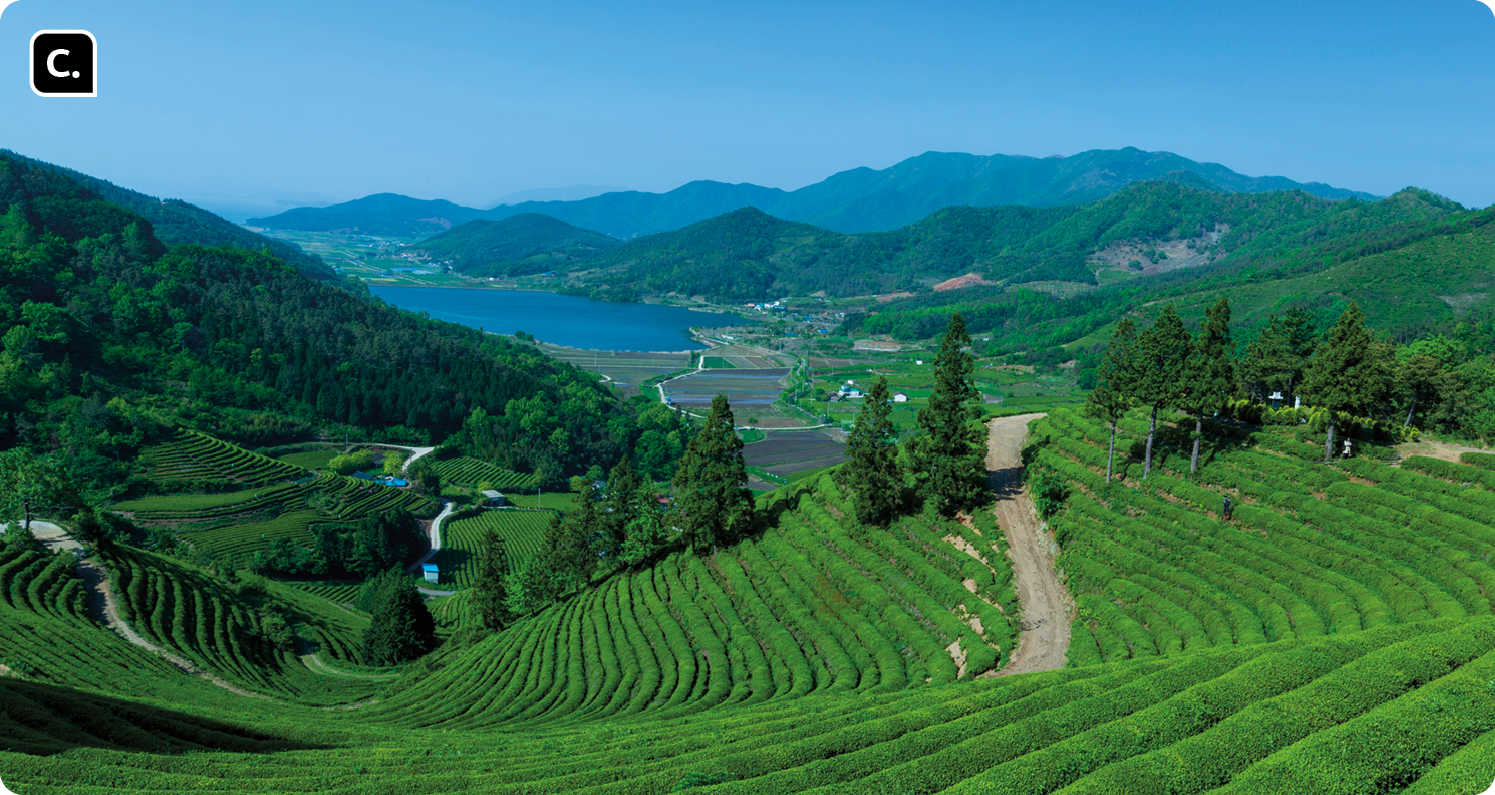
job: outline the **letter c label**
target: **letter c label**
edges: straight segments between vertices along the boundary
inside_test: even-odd
[[[46,63],[49,73],[55,77],[65,77],[76,76],[67,71],[59,71],[55,66],[55,59],[60,55],[70,55],[69,50],[63,49],[53,50],[48,56]]]

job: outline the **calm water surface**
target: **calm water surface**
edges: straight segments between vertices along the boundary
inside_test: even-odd
[[[700,312],[671,306],[606,302],[545,292],[485,289],[388,286],[370,286],[370,291],[392,305],[414,312],[426,311],[431,317],[509,335],[521,330],[547,343],[578,348],[627,351],[686,351],[706,347],[690,339],[687,328],[736,325],[746,322],[736,315]]]

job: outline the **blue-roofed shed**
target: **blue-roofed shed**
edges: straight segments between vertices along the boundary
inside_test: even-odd
[[[439,582],[439,570],[437,565],[433,564],[423,564],[422,568],[424,575],[426,581],[434,584]]]

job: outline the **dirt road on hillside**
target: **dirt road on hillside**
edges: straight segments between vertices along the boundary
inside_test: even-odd
[[[996,497],[995,512],[1009,544],[1009,554],[1013,563],[1015,588],[1023,608],[1022,630],[1016,649],[999,675],[1006,675],[1058,669],[1064,666],[1071,635],[1071,623],[1075,610],[1073,600],[1058,578],[1054,563],[1056,546],[1050,535],[1041,529],[1031,500],[1024,487],[1021,454],[1029,423],[1044,414],[1029,414],[995,419],[989,423],[987,463],[989,484]]]

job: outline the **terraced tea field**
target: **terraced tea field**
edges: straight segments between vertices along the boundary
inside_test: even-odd
[[[492,488],[497,490],[534,488],[535,476],[516,473],[486,462],[465,457],[436,462],[432,468],[445,482],[468,487],[474,487],[483,482],[492,483]]]
[[[114,503],[109,510],[127,516],[140,527],[171,527],[174,534],[191,545],[246,561],[257,552],[267,552],[273,543],[284,538],[304,546],[312,543],[311,524],[354,520],[399,507],[423,519],[432,519],[440,509],[438,501],[414,493],[324,471],[315,473],[194,432],[183,432],[167,442],[148,449],[142,458],[151,476],[167,481],[182,479],[211,493],[154,495]]]
[[[1104,485],[1106,429],[1070,412],[1056,411],[1032,428],[1045,443],[1034,460],[1073,483],[1068,509],[1051,522],[1064,549],[1059,559],[1080,607],[1070,658],[1075,664],[1154,656],[1213,646],[1337,634],[1441,617],[1487,616],[1495,603],[1495,569],[1487,558],[1495,537],[1495,493],[1481,487],[1485,470],[1414,457],[1398,468],[1357,458],[1331,468],[1318,463],[1323,449],[1270,430],[1254,433],[1255,448],[1245,442],[1245,432],[1223,425],[1212,429],[1230,435],[1213,451],[1195,479],[1188,479],[1188,455],[1166,445],[1151,477],[1142,482],[1139,463],[1127,461],[1146,431],[1142,419],[1125,419],[1117,446],[1126,484]],[[1218,516],[1227,494],[1235,505],[1230,522]]]
[[[174,437],[142,450],[141,462],[151,480],[182,481],[201,485],[203,491],[261,485],[299,479],[307,474],[302,468],[255,453],[195,431],[181,430]]]
[[[443,583],[464,587],[470,586],[477,573],[478,554],[481,548],[480,538],[484,534],[495,533],[505,540],[505,550],[511,566],[539,552],[547,526],[555,512],[517,509],[489,509],[474,516],[445,522],[443,529],[443,547],[430,561],[438,565]]]
[[[822,476],[759,498],[772,525],[759,536],[708,555],[672,554],[652,566],[617,574],[501,632],[474,641],[460,594],[434,602],[449,644],[393,682],[349,678],[312,688],[309,669],[283,654],[257,674],[238,669],[262,650],[249,641],[257,618],[231,590],[178,563],[133,550],[107,556],[121,573],[137,626],[277,696],[278,702],[225,696],[80,618],[65,566],[1,548],[0,664],[31,672],[0,679],[0,776],[23,793],[245,791],[584,793],[928,793],[1477,795],[1495,781],[1495,572],[1486,558],[1495,539],[1495,474],[1477,454],[1458,464],[1413,456],[1397,467],[1362,459],[1325,467],[1291,429],[1212,426],[1201,473],[1187,477],[1186,434],[1166,426],[1156,470],[1143,482],[1133,457],[1142,421],[1128,417],[1118,444],[1121,482],[1103,483],[1105,428],[1061,409],[1032,424],[1031,465],[1060,475],[1070,492],[1050,524],[1078,610],[1067,669],[994,678],[1022,630],[1002,532],[987,511],[964,523],[918,515],[882,529],[855,526],[832,478]],[[306,593],[287,598],[274,588],[276,610],[327,604],[298,623],[333,655],[362,619]],[[225,622],[224,642],[202,643],[206,615]],[[1228,523],[1216,511],[1227,493],[1237,508]],[[320,710],[358,695],[357,709]]]

